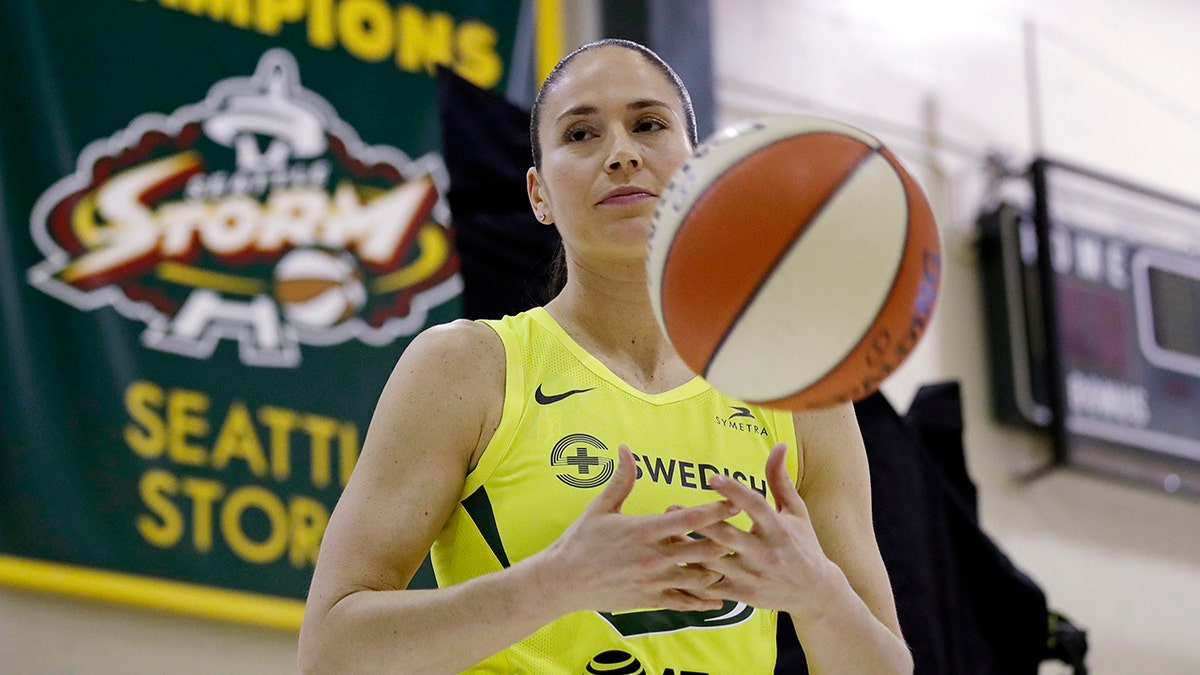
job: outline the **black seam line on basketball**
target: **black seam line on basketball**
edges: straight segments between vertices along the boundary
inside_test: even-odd
[[[535,392],[535,400],[542,405],[548,405],[562,400],[570,396],[591,391],[594,387],[583,389],[569,390],[559,394],[551,395],[544,394],[542,391],[542,385],[539,384]]]
[[[736,324],[736,319],[741,317],[741,309],[733,321],[729,323],[714,349],[710,351],[708,359],[703,365],[699,374],[703,376],[707,376],[710,365],[732,326]],[[775,139],[755,148],[750,154],[762,151],[767,148],[790,139],[819,134],[830,133],[823,130],[815,130]],[[659,305],[664,327],[667,322],[665,296],[665,273],[659,284]],[[663,255],[662,269],[666,270],[670,266],[671,256],[678,240],[678,236],[674,236],[670,239],[666,250]],[[712,180],[708,185],[692,198],[688,210],[695,206],[712,188]],[[748,160],[748,155],[729,164],[720,172],[724,174]],[[879,148],[864,142],[873,152]],[[757,293],[757,287],[752,296]]]
[[[811,227],[805,226],[799,231],[788,245],[782,248],[780,253],[768,268],[766,273],[760,275],[756,285],[732,319],[726,326],[715,347],[711,350],[709,360],[705,363],[703,375],[708,376],[710,367],[722,349],[725,343],[749,306],[753,303],[782,261],[798,244]],[[868,150],[863,156],[845,175],[841,182],[844,183],[852,177],[874,156],[882,155],[880,146],[874,146],[864,143]],[[808,220],[810,224],[818,220],[840,190],[833,189],[824,199]],[[803,387],[787,395],[790,396],[803,390]],[[813,384],[808,382],[805,387]]]

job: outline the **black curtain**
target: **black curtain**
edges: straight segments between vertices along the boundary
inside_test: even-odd
[[[526,171],[532,164],[529,131],[529,110],[518,107],[496,93],[478,88],[447,69],[438,69],[437,84],[443,151],[450,179],[448,198],[452,214],[452,225],[464,280],[463,313],[466,318],[500,318],[546,302],[551,266],[561,243],[555,227],[539,223],[534,217],[526,193]]]

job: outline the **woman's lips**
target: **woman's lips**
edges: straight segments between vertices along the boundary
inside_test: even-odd
[[[599,203],[601,204],[622,205],[634,204],[649,199],[655,199],[656,195],[640,188],[625,187],[615,189],[606,194]]]

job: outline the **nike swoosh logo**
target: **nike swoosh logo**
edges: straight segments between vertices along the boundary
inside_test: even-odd
[[[546,405],[554,403],[573,395],[590,391],[595,387],[585,389],[569,390],[559,394],[549,395],[543,393],[540,383],[535,393],[535,399],[539,404]]]

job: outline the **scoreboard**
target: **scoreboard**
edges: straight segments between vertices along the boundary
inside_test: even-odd
[[[1001,419],[1046,428],[1053,434],[1056,461],[1158,486],[1167,491],[1200,495],[1200,205],[1082,168],[1042,159],[1034,162],[1027,174],[1031,198],[1027,204],[1004,204],[980,216],[981,248],[996,412]]]

